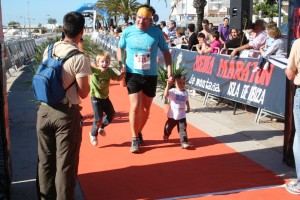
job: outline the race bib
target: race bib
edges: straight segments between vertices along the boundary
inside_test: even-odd
[[[134,55],[134,69],[141,70],[149,70],[150,68],[150,54],[148,53],[146,54],[138,53]]]

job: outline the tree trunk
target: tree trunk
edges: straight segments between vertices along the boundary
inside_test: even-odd
[[[197,26],[197,31],[201,31],[203,29],[202,24],[202,23],[204,16],[204,10],[207,3],[207,1],[205,0],[194,0],[193,3],[194,8],[196,9],[197,19],[196,28]]]
[[[124,18],[125,23],[128,23],[129,19],[129,16],[127,15],[125,15]]]

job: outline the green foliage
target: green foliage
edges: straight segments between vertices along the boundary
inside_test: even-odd
[[[259,15],[259,11],[263,12],[262,13],[262,16],[265,17],[277,17],[278,15],[278,5],[273,3],[269,3],[268,1],[264,1],[262,2],[258,2],[254,4],[254,7],[253,14],[258,15]]]
[[[116,23],[120,18],[123,18],[126,23],[129,19],[133,19],[135,15],[137,7],[141,4],[136,0],[98,0],[96,4],[96,7],[99,9],[106,9],[107,12],[111,18],[115,18]]]
[[[35,73],[39,64],[42,63],[43,55],[45,50],[50,43],[59,41],[61,39],[60,36],[57,36],[53,39],[49,39],[40,45],[35,48],[35,51],[36,53],[33,59],[33,63],[34,63],[33,67],[32,72]],[[89,36],[85,36],[84,38],[83,49],[84,52],[88,57],[93,58],[100,52],[104,50],[100,48],[100,46],[93,42]]]
[[[84,53],[85,53],[89,58],[94,59],[99,52],[103,51],[103,50],[100,45],[95,43],[91,38],[90,36],[84,36],[83,39],[84,39],[83,48]]]
[[[158,91],[163,92],[165,90],[167,83],[168,76],[167,74],[167,70],[166,66],[163,66],[158,68]],[[191,68],[183,65],[179,65],[178,63],[172,62],[172,72],[173,76],[178,75],[178,74],[186,76],[190,72]],[[161,96],[163,97],[163,93]]]
[[[12,21],[8,23],[8,26],[11,27],[15,28],[20,27],[20,23],[18,22]]]
[[[48,24],[56,24],[57,22],[58,21],[54,18],[49,18],[48,20]]]
[[[43,55],[45,50],[50,43],[55,42],[60,40],[60,36],[59,38],[58,36],[53,39],[50,38],[48,39],[40,45],[38,46],[36,46],[35,51],[35,56],[34,56],[32,61],[33,63],[33,68],[31,69],[33,73],[35,73],[40,63],[42,63]]]

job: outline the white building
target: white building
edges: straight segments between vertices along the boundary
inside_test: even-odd
[[[193,0],[181,0],[176,6],[171,14],[170,19],[175,20],[177,25],[177,27],[184,27],[188,24],[191,23],[195,23],[197,15],[196,14],[196,10],[193,6]],[[174,0],[171,1],[171,6],[175,5],[174,4]]]
[[[193,0],[181,0],[176,6],[171,14],[171,19],[176,21],[178,27],[179,26],[186,26],[186,24],[192,23],[196,23],[197,18],[196,11],[196,10],[193,6]],[[230,5],[230,0],[207,0],[207,4],[205,8],[204,14],[204,18],[208,18],[210,22],[222,22],[223,17],[228,16],[228,12]],[[171,0],[171,5],[173,5],[175,0]]]
[[[205,16],[210,17],[224,17],[228,15],[228,13],[230,5],[230,0],[207,0],[207,3],[205,11]]]

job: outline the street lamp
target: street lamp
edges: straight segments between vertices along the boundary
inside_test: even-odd
[[[31,33],[31,25],[29,11],[29,1],[27,1],[28,9],[28,17],[29,29],[28,34],[30,37]]]

